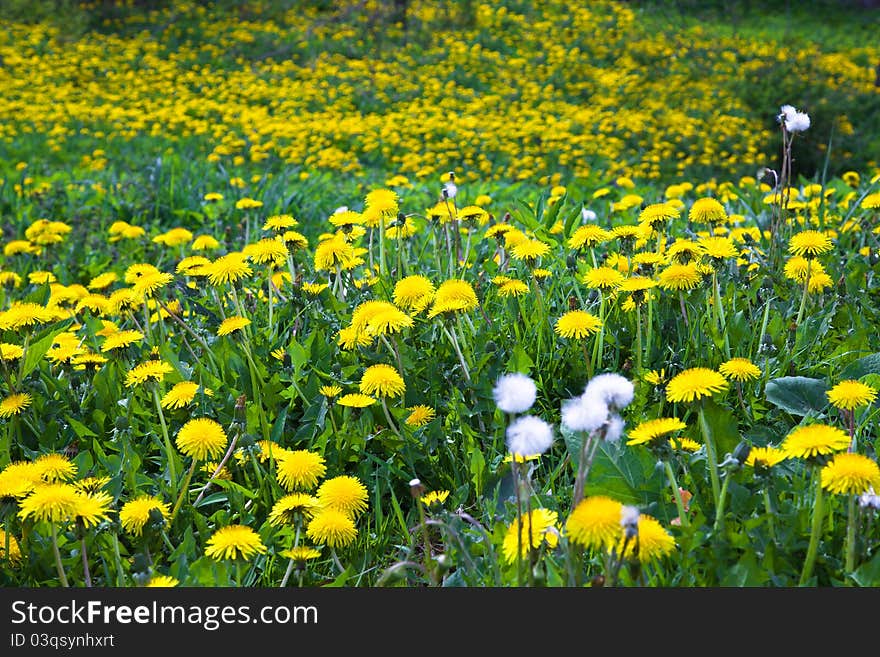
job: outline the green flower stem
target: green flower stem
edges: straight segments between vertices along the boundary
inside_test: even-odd
[[[158,392],[158,384],[151,385],[154,402],[158,413],[163,434],[164,445],[168,464],[170,481],[173,487],[177,479],[175,461],[175,454],[172,448],[167,427]]]
[[[637,338],[636,359],[636,373],[640,373],[642,370],[642,340],[641,305],[636,303],[636,334]]]
[[[424,557],[424,571],[429,577],[431,581],[435,586],[439,585],[439,579],[436,572],[435,563],[432,554],[433,549],[426,520],[424,505],[420,499],[416,498],[415,501],[418,507],[420,520],[420,527],[422,532],[424,545],[423,551]]]
[[[84,585],[88,588],[92,587],[92,581],[88,563],[87,546],[85,536],[81,537],[81,553],[84,575]]]
[[[592,378],[594,370],[592,366],[591,357],[587,349],[586,342],[581,339],[581,344],[584,361],[586,365],[587,372],[588,378]]]
[[[670,484],[679,514],[680,523],[682,527],[689,527],[689,519],[686,512],[680,490],[672,466],[668,460],[664,460],[664,465]]]
[[[380,399],[384,415],[389,426],[392,430],[399,438],[403,439],[403,437],[396,425],[392,419],[389,411],[387,405],[385,396],[383,394]]]
[[[686,329],[689,329],[689,322],[686,307],[683,291],[679,290],[680,307],[684,323]]]
[[[55,522],[51,520],[50,524],[51,530],[51,538],[55,563],[59,579],[63,587],[68,588],[69,584],[62,564],[60,552],[58,547],[57,534],[57,530]]]
[[[605,321],[605,297],[600,288],[598,291],[600,301],[599,310],[599,319],[601,323],[597,339],[594,343],[592,365],[592,370],[595,371],[599,369],[601,361],[604,343]]]
[[[824,505],[823,490],[821,486],[821,480],[818,469],[814,469],[813,477],[816,484],[815,502],[814,504],[812,522],[810,540],[799,583],[799,586],[804,586],[812,575],[813,569],[817,555],[824,514]]]
[[[246,337],[242,342],[248,365],[252,388],[254,393],[254,404],[256,405],[264,440],[269,440],[271,435],[270,428],[265,413],[262,402],[261,393],[261,386],[257,372],[257,368],[253,358]]]
[[[379,221],[379,256],[380,274],[384,279],[387,274],[387,268],[385,250],[385,219],[384,215],[381,215]]]
[[[590,467],[590,456],[593,446],[593,442],[598,440],[596,436],[592,433],[584,433],[581,450],[579,455],[578,468],[575,481],[575,487],[573,492],[571,509],[572,513],[584,496],[584,490],[586,478]]]
[[[801,301],[796,321],[796,329],[800,326],[805,310],[808,293],[808,288],[810,279],[812,258],[807,258],[807,268]]]
[[[855,495],[850,495],[848,505],[847,529],[846,533],[845,556],[845,572],[848,574],[853,572],[855,568],[856,548],[856,520],[857,516],[856,501]]]
[[[198,460],[194,458],[181,487],[170,517],[167,524],[171,525],[181,507],[184,498],[186,494]]]
[[[650,355],[653,337],[653,305],[652,296],[648,294],[647,303],[646,334],[644,361],[646,362],[650,362]]]
[[[718,509],[720,501],[720,482],[716,452],[714,443],[714,439],[708,425],[704,410],[701,403],[698,412],[699,422],[706,446],[707,458],[713,495],[713,500],[715,504],[715,508]]]
[[[728,472],[724,479],[719,498],[713,528],[715,532],[720,531],[723,526],[723,520],[728,488],[731,477],[731,474]]]
[[[516,506],[517,543],[516,562],[517,587],[522,587],[523,583],[522,576],[522,529],[521,525],[522,511],[522,506],[521,491],[519,483],[519,472],[517,458],[517,454],[512,454],[511,466],[513,475]]]
[[[457,339],[454,327],[450,325],[448,328],[444,325],[442,329],[451,342],[462,367],[465,378],[468,383],[471,383],[470,371],[462,353]]]
[[[713,271],[713,283],[714,303],[719,332],[724,338],[724,352],[727,359],[731,359],[731,353],[728,333],[726,330],[726,320],[720,292],[720,286],[717,277],[717,273]]]
[[[285,588],[295,565],[295,560],[291,557],[282,580],[278,588]],[[298,545],[300,534],[301,524],[298,518],[297,520],[296,527],[296,531],[293,548],[295,549]]]
[[[775,529],[774,516],[772,509],[769,491],[766,485],[763,490],[763,495],[765,510],[768,521],[768,526],[770,537],[773,542],[777,541]]]

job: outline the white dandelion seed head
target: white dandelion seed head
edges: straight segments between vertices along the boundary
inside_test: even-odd
[[[579,396],[563,402],[561,410],[561,422],[567,429],[577,432],[591,432],[597,430],[607,422],[609,413],[608,406],[600,399]]]
[[[807,113],[797,111],[792,105],[783,105],[778,119],[785,125],[785,129],[789,132],[802,132],[808,129],[811,123],[810,117]]]
[[[598,218],[596,212],[586,208],[582,208],[581,214],[583,223],[586,223],[594,221]]]
[[[508,451],[512,454],[524,457],[540,455],[549,449],[553,442],[553,432],[551,426],[543,420],[535,416],[527,415],[517,419],[507,428],[507,443]]]
[[[333,214],[339,214],[343,212],[347,212],[349,210],[348,206],[342,205],[344,206],[337,207],[333,212]]]
[[[527,411],[534,404],[537,392],[536,385],[530,377],[520,373],[502,375],[498,380],[493,390],[493,396],[498,408],[507,413],[521,413]]]
[[[444,198],[451,199],[455,197],[457,193],[457,188],[456,184],[450,181],[444,182],[443,191]]]
[[[873,487],[870,487],[869,490],[859,496],[859,504],[861,508],[868,508],[876,510],[880,510],[880,495],[876,494]]]
[[[421,481],[417,478],[413,478],[415,479],[410,480],[409,485],[411,487],[417,487],[421,485]]]
[[[631,381],[616,373],[603,373],[592,378],[588,383],[583,393],[584,397],[595,397],[601,400],[610,407],[618,410],[624,408],[632,402],[634,395],[634,386]]]
[[[623,528],[626,529],[630,527],[637,527],[640,514],[639,508],[629,505],[623,505],[621,509],[621,516],[620,523]]]
[[[625,421],[618,415],[614,414],[609,418],[605,434],[605,440],[612,443],[616,443],[621,437],[623,433],[625,425]]]

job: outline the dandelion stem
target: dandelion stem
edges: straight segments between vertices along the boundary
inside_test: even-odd
[[[164,445],[166,453],[166,457],[168,462],[169,476],[171,482],[173,486],[176,481],[176,477],[175,454],[172,449],[169,437],[167,426],[159,397],[157,383],[151,386],[155,404],[157,409],[163,434]]]
[[[379,217],[379,255],[380,275],[385,278],[387,274],[387,268],[385,252],[385,219],[384,214]]]
[[[856,522],[857,512],[855,495],[850,495],[848,505],[847,528],[846,533],[845,556],[845,571],[847,574],[852,573],[855,567],[856,547]]]
[[[424,570],[428,575],[435,587],[440,583],[434,566],[434,562],[432,554],[433,550],[425,514],[424,505],[420,499],[416,498],[416,503],[419,509],[420,525],[423,537]]]
[[[718,508],[720,499],[720,481],[718,471],[718,466],[713,436],[705,416],[705,412],[701,404],[698,412],[699,422],[706,446],[707,458],[714,501],[716,509]]]
[[[772,542],[776,542],[776,536],[774,518],[769,491],[767,486],[764,486],[763,493],[765,511],[768,521],[768,528]]]
[[[592,444],[595,439],[594,433],[584,433],[578,466],[572,500],[571,510],[574,511],[578,504],[583,498],[585,481],[589,469],[588,462]]]
[[[804,586],[812,576],[813,569],[817,555],[824,514],[824,506],[823,491],[819,474],[818,469],[814,469],[813,476],[816,485],[815,500],[813,511],[810,540],[799,583],[799,586]]]
[[[517,541],[516,564],[517,586],[522,588],[522,508],[521,491],[519,482],[518,455],[514,453],[512,456],[511,465],[514,483],[514,487],[516,504]]]
[[[83,567],[84,579],[84,583],[85,587],[90,588],[92,587],[92,581],[89,567],[86,540],[85,536],[81,536],[81,555]]]
[[[278,588],[285,588],[295,565],[295,560],[291,557],[288,564],[284,576]],[[293,548],[297,548],[300,536],[301,524],[298,517],[297,519],[296,526],[296,530]]]
[[[807,268],[801,301],[796,321],[796,329],[800,326],[805,310],[811,271],[812,267],[811,266],[812,259],[808,258],[807,261]]]
[[[665,468],[673,493],[679,515],[679,519],[682,527],[689,527],[689,519],[684,504],[674,471],[669,461],[665,459],[664,464]]]
[[[392,430],[399,438],[403,439],[403,437],[392,419],[389,412],[386,401],[385,397],[384,395],[380,397],[381,403],[386,420]]]
[[[198,460],[194,458],[190,468],[185,478],[181,487],[170,517],[168,523],[170,525],[172,524],[177,514],[181,507],[184,498],[186,494]]]
[[[57,531],[56,522],[50,522],[51,532],[51,538],[55,563],[59,579],[63,587],[70,587],[62,564],[57,538]]]
[[[467,382],[470,383],[471,379],[469,369],[461,351],[456,335],[454,327],[450,326],[449,328],[443,325],[443,330],[444,332],[450,340],[456,353],[463,370],[464,375]]]
[[[731,477],[730,473],[728,472],[724,479],[724,481],[720,492],[713,529],[716,532],[720,531],[723,526],[723,522],[724,510],[729,484]]]

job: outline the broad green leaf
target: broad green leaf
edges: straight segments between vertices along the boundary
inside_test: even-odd
[[[71,427],[79,438],[90,437],[98,437],[98,435],[86,426],[74,418],[68,417],[67,420]]]
[[[710,400],[704,402],[703,411],[715,445],[718,460],[722,461],[725,454],[734,450],[741,439],[733,413]]]
[[[873,587],[880,586],[880,552],[877,552],[870,561],[860,566],[852,575],[852,579],[861,587]]]
[[[874,353],[856,360],[848,364],[841,372],[838,378],[841,380],[846,379],[858,379],[868,374],[880,374],[880,353]]]
[[[52,346],[54,339],[60,334],[68,329],[72,322],[66,321],[60,324],[57,324],[48,330],[44,332],[28,346],[22,370],[22,378],[28,376],[38,365],[41,360]]]
[[[767,400],[783,410],[793,415],[804,416],[811,414],[819,415],[826,406],[828,402],[826,395],[828,387],[824,380],[799,376],[775,378],[768,382],[765,391]]]

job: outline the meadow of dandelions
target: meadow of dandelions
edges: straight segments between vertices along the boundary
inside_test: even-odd
[[[147,178],[116,177],[113,155],[96,149],[69,174],[34,157],[4,163],[0,188],[0,580],[5,586],[74,587],[201,586],[219,587],[420,586],[880,586],[880,479],[877,420],[880,379],[879,303],[875,278],[880,260],[880,172],[876,168],[825,177],[799,175],[793,154],[814,127],[812,115],[782,99],[756,131],[778,132],[779,152],[761,156],[749,132],[738,142],[755,174],[698,180],[673,164],[677,182],[659,183],[660,166],[641,165],[590,176],[534,175],[551,165],[533,160],[506,180],[493,166],[426,168],[436,152],[386,152],[384,184],[355,184],[360,166],[346,166],[348,152],[323,142],[315,151],[340,184],[272,159],[277,146],[297,130],[253,120],[249,163],[230,132],[199,166],[155,160]],[[39,123],[59,149],[75,136]],[[210,126],[172,123],[183,141]],[[370,143],[351,145],[352,152],[371,152]]]

